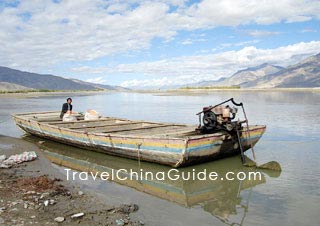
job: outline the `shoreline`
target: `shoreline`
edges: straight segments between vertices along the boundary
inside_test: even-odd
[[[95,194],[93,194],[89,191],[81,191],[78,184],[67,181],[62,173],[58,171],[44,155],[38,146],[29,142],[16,138],[0,135],[0,155],[5,155],[8,157],[14,154],[19,154],[25,151],[36,151],[38,158],[32,161],[19,164],[7,169],[5,168],[0,168],[0,225],[69,225],[73,226],[78,225],[119,225],[140,226],[145,224],[139,220],[139,207],[135,204],[122,203],[118,205],[111,205],[103,201]],[[130,215],[134,212],[134,216]],[[73,215],[78,214],[78,216]]]
[[[316,91],[320,91],[320,87],[317,87],[313,88],[242,88],[238,89],[228,88],[223,88],[201,89],[202,88],[196,89],[198,88],[192,89],[175,89],[163,91],[166,92],[208,92],[212,92],[210,91],[216,92],[231,91],[240,92],[253,91],[257,91],[261,92],[262,91],[266,92],[281,91],[286,91],[284,92],[291,91],[309,91],[311,92]]]
[[[201,89],[179,89],[157,90],[128,90],[124,91],[118,90],[112,90],[90,91],[67,91],[45,92],[34,92],[18,93],[20,92],[14,93],[0,93],[0,98],[20,98],[31,97],[54,96],[80,96],[93,95],[107,93],[115,92],[134,93],[146,93],[163,95],[178,94],[190,94],[216,92],[320,92],[320,87],[315,87],[313,88],[243,88],[237,89],[229,88],[231,89],[225,88]]]
[[[47,92],[30,92],[22,93],[24,92],[18,93],[20,92],[14,93],[0,93],[0,98],[3,97],[9,97],[7,98],[14,97],[20,98],[29,97],[33,97],[52,96],[73,96],[76,94],[77,96],[94,95],[104,93],[115,92],[119,92],[121,91],[113,90],[103,90],[99,91],[65,91]]]
[[[130,92],[141,93],[148,93],[161,96],[166,96],[179,94],[180,95],[186,95],[201,94],[221,92],[253,92],[251,93],[258,92],[270,92],[268,93],[275,92],[313,92],[317,93],[320,92],[320,87],[315,87],[317,88],[268,88],[270,89],[262,88],[253,88],[233,89],[229,89],[225,88],[221,89],[181,89],[161,90],[138,90],[132,91]]]

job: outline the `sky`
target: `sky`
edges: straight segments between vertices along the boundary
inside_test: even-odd
[[[148,1],[138,0],[40,0],[0,1],[0,66],[38,73],[58,75],[67,78],[74,78],[97,83],[130,87],[161,87],[188,84],[205,80],[216,80],[222,77],[227,77],[239,70],[267,63],[282,66],[294,64],[307,57],[320,52],[320,0],[205,0],[201,1],[169,0]]]

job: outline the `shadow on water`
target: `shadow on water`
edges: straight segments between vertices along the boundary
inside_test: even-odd
[[[154,176],[158,172],[167,172],[172,169],[171,167],[118,157],[73,147],[31,136],[24,136],[23,139],[38,144],[44,152],[45,156],[52,162],[58,165],[73,169],[74,170],[88,172],[106,172],[110,173],[121,169],[121,176],[129,178],[125,180],[120,180],[114,177],[115,182],[172,202],[176,203],[182,206],[189,207],[199,206],[205,211],[211,214],[223,222],[230,225],[242,225],[248,209],[252,188],[260,184],[266,183],[266,178],[264,174],[261,174],[261,178],[253,180],[248,179],[242,180],[233,179],[233,181],[220,179],[225,176],[227,172],[233,172],[235,176],[239,172],[245,172],[254,171],[255,169],[242,166],[239,156],[236,156],[203,164],[178,169],[174,175],[179,175],[181,179],[182,174],[192,176],[193,171],[195,173],[206,170],[208,173],[215,172],[220,176],[217,180],[202,180],[198,179],[182,180],[183,179],[176,180],[153,178],[149,175],[148,177],[129,179],[130,171],[137,172],[152,172]],[[239,222],[233,222],[229,220],[236,215]],[[245,196],[240,192],[247,191]],[[271,175],[274,177],[279,175]]]

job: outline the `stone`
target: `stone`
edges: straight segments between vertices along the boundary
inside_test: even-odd
[[[73,214],[71,217],[72,219],[77,218],[84,216],[84,213],[76,213],[78,214]]]
[[[12,201],[11,206],[14,206],[18,204],[18,202],[13,202]]]
[[[63,217],[57,217],[53,220],[56,222],[60,223],[64,221],[66,219]]]
[[[137,211],[139,208],[139,206],[135,204],[122,204],[122,206],[121,204],[119,208],[120,210],[120,211],[126,214],[127,214]]]
[[[125,224],[123,220],[122,219],[118,219],[117,218],[116,223],[118,226],[123,226]]]
[[[42,199],[48,196],[50,194],[48,193],[42,193],[40,197],[40,199]]]

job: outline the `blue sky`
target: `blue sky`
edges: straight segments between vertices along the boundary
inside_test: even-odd
[[[271,0],[267,1],[247,0],[210,0],[196,1],[174,0],[145,1],[141,0],[115,1],[110,0],[54,1],[29,0],[27,1],[0,1],[0,52],[0,65],[32,72],[53,74],[69,78],[75,78],[93,82],[131,87],[161,87],[169,85],[178,85],[230,76],[238,70],[264,63],[269,63],[284,66],[296,63],[301,59],[320,52],[320,0]]]

